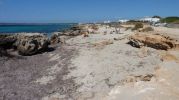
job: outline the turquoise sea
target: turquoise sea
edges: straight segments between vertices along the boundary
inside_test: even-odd
[[[0,34],[4,33],[7,34],[21,33],[24,32],[28,33],[30,32],[34,33],[36,32],[40,33],[44,33],[48,35],[49,37],[51,34],[51,33],[59,31],[62,31],[70,28],[75,25],[77,24],[74,23],[62,23],[58,24],[1,24],[0,27]]]

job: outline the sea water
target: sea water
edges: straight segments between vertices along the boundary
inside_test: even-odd
[[[61,23],[59,24],[28,24],[30,25],[24,24],[8,24],[0,25],[0,34],[7,34],[22,33],[44,33],[48,35],[49,37],[53,32],[57,32],[65,30],[70,28],[75,25],[77,24],[73,23]]]

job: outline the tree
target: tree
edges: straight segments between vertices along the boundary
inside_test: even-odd
[[[161,19],[162,17],[156,15],[151,18],[157,18]]]

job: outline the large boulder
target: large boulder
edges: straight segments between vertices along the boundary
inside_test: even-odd
[[[34,33],[27,33],[25,34],[21,34],[17,35],[17,39],[16,43],[17,49],[20,55],[26,56],[31,55],[33,55],[40,52],[44,51],[48,49],[49,41],[47,37],[48,36],[42,35],[44,34]]]
[[[130,42],[129,42],[132,46],[139,47],[139,48],[143,46],[146,46],[151,47],[157,49],[166,50],[174,48],[176,48],[177,44],[177,41],[173,39],[169,38],[171,37],[161,35],[159,34],[148,34],[143,33],[139,34],[136,34],[132,36],[129,38]]]

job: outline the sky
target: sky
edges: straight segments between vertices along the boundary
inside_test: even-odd
[[[163,17],[170,16],[179,16],[179,0],[0,0],[0,22],[21,23],[58,23],[79,22],[92,22],[108,20],[113,20],[129,18],[138,18],[140,17],[158,15]]]

